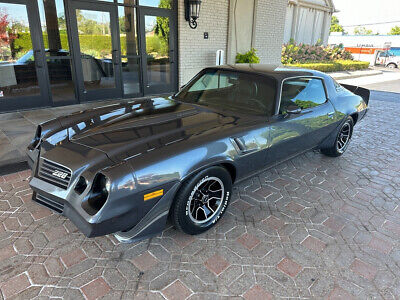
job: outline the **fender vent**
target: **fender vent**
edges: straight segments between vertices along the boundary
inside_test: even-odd
[[[244,153],[246,151],[246,147],[242,141],[238,138],[231,138],[231,141],[233,145],[239,153]]]
[[[243,139],[244,138],[238,138],[234,137],[236,138],[230,138],[231,142],[238,153],[240,155],[245,155],[259,150],[258,146],[256,142],[253,143],[252,148],[250,148],[248,147]]]

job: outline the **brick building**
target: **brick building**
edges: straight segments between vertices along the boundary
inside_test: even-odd
[[[328,41],[332,15],[336,11],[333,0],[287,0],[287,10],[285,23],[284,40],[285,43],[289,42],[291,39],[298,43],[315,44],[319,41],[326,45],[327,45]]]
[[[0,113],[39,107],[67,105],[107,99],[129,98],[173,92],[204,67],[215,65],[217,49],[225,52],[225,63],[234,63],[236,52],[244,52],[253,47],[257,49],[262,63],[279,63],[284,31],[287,0],[202,0],[197,29],[190,28],[185,16],[185,0],[4,0],[0,0],[0,17],[6,21],[0,31]]]

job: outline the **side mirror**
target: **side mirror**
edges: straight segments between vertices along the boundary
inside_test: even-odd
[[[292,106],[287,107],[286,109],[286,113],[289,114],[300,114],[302,110],[300,107],[292,105]]]
[[[228,83],[232,85],[236,85],[238,83],[238,79],[236,78],[229,77],[228,79]]]

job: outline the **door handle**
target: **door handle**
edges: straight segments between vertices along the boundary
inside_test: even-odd
[[[33,55],[34,55],[35,63],[37,68],[43,68],[43,66],[40,55],[41,51],[42,50],[34,50]]]

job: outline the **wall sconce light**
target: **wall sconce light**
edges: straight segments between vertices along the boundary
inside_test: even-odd
[[[189,22],[189,26],[193,29],[196,29],[197,27],[197,19],[199,18],[201,3],[203,2],[200,0],[185,0],[185,20]]]

